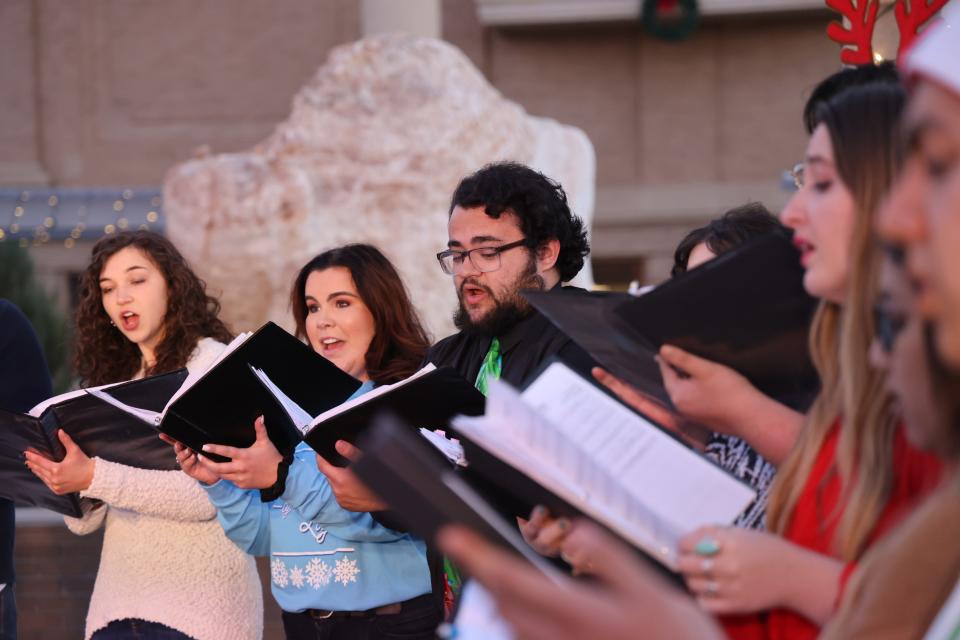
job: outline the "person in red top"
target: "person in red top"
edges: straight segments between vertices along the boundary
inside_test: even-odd
[[[794,241],[801,251],[805,288],[823,301],[811,332],[811,351],[821,376],[822,391],[794,436],[795,443],[779,465],[768,511],[768,527],[779,536],[734,529],[704,528],[688,535],[680,543],[680,566],[691,591],[706,610],[721,615],[727,635],[737,639],[812,640],[834,611],[846,577],[866,550],[938,485],[941,462],[909,444],[880,372],[869,367],[868,354],[875,332],[872,311],[879,260],[871,232],[871,216],[891,181],[896,164],[896,125],[904,100],[904,91],[890,68],[890,77],[846,88],[808,108],[809,141],[805,160],[795,171],[799,189],[780,215],[783,223],[795,230]],[[699,391],[701,403],[711,402],[715,414],[730,399],[747,397],[746,380],[718,365],[687,355],[666,359],[693,377],[683,378],[667,367],[663,373],[676,405],[701,423],[706,417],[686,398]],[[716,379],[739,391],[718,395]],[[753,438],[785,442],[784,434],[757,435]],[[781,422],[767,423],[767,431],[776,431]]]
[[[896,164],[896,124],[906,96],[894,68],[889,64],[844,70],[820,83],[807,105],[804,119],[810,136],[805,159],[793,172],[799,188],[780,216],[785,225],[792,228],[805,270],[804,287],[822,301],[811,331],[811,351],[821,377],[822,391],[805,416],[762,394],[736,371],[666,345],[660,352],[661,373],[673,404],[686,419],[743,439],[778,468],[766,518],[771,534],[730,528],[706,528],[691,533],[680,542],[680,566],[688,586],[703,608],[722,617],[727,634],[738,640],[812,638],[834,611],[845,577],[865,550],[936,486],[940,473],[940,461],[916,449],[905,440],[889,393],[884,389],[882,373],[871,368],[867,358],[875,330],[872,314],[879,260],[871,231],[871,217],[892,180]],[[528,538],[536,548],[561,545],[565,534],[556,534],[557,525],[548,523]],[[643,412],[649,405],[618,383],[610,388]]]

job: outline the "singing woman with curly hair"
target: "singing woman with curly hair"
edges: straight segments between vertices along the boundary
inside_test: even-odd
[[[68,453],[59,464],[30,453],[27,465],[57,494],[78,492],[101,503],[81,518],[65,518],[69,530],[82,536],[106,526],[100,565],[86,621],[85,639],[140,638],[173,639],[258,639],[262,632],[262,595],[254,561],[226,538],[205,492],[183,472],[146,470],[89,457],[62,431],[58,434]],[[156,233],[138,231],[105,237],[93,247],[91,262],[82,276],[76,323],[77,344],[75,365],[84,386],[100,385],[185,368],[202,371],[221,353],[232,334],[218,318],[220,307],[171,242]]]

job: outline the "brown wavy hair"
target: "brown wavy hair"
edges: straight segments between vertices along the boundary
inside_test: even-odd
[[[159,269],[167,285],[167,308],[163,323],[163,336],[156,350],[156,363],[144,371],[147,375],[163,373],[184,367],[200,339],[207,337],[223,342],[230,342],[232,333],[219,318],[220,304],[216,298],[206,294],[206,284],[195,275],[182,255],[170,241],[157,233],[146,231],[132,231],[104,237],[94,245],[90,263],[82,275],[79,288],[79,303],[75,317],[76,339],[74,365],[83,386],[104,384],[130,379],[140,371],[143,357],[137,345],[130,341],[113,325],[103,306],[99,280],[106,263],[114,254],[127,247],[139,248]]]
[[[389,384],[410,376],[420,368],[430,342],[406,289],[395,267],[376,247],[366,244],[349,244],[321,253],[304,265],[295,279],[290,296],[290,303],[296,325],[296,336],[306,338],[306,320],[308,312],[305,297],[306,281],[311,273],[341,266],[349,270],[360,297],[369,309],[374,319],[375,333],[365,356],[367,375],[377,384]]]

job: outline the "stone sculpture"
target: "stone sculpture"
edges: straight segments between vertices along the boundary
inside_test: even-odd
[[[508,159],[523,162],[560,181],[568,192],[573,211],[589,222],[593,214],[595,159],[592,144],[581,130],[527,114],[522,107],[505,99],[458,49],[443,41],[392,34],[371,37],[333,50],[327,61],[293,99],[292,113],[266,140],[244,153],[207,155],[178,164],[169,171],[164,183],[164,207],[168,233],[212,289],[220,294],[225,317],[237,331],[254,328],[269,319],[290,328],[288,290],[299,267],[319,251],[349,242],[368,242],[380,247],[397,266],[434,338],[452,332],[450,317],[456,303],[449,277],[442,274],[433,255],[445,247],[448,199],[459,179],[489,162]],[[591,277],[588,266],[576,283],[589,286]]]

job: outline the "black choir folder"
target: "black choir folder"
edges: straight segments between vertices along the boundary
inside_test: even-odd
[[[756,497],[757,492],[561,363],[553,362],[520,393],[501,381],[492,381],[483,417],[457,416],[452,424],[463,445],[467,468],[463,478],[504,515],[527,515],[534,504],[543,504],[559,515],[591,517],[671,571],[676,573],[676,548],[679,538],[702,525],[729,525]],[[406,515],[412,528],[422,512],[418,509]],[[394,504],[386,493],[381,495],[403,517],[403,505]]]
[[[407,423],[419,428],[442,429],[458,414],[475,416],[483,413],[486,398],[452,367],[437,368],[430,364],[412,376],[395,384],[382,386],[328,411],[312,420],[303,440],[332,464],[344,466],[349,462],[336,452],[335,443],[340,439],[355,443],[362,432],[368,428],[377,414],[388,410]]]
[[[262,414],[269,437],[278,450],[285,454],[291,452],[302,439],[303,420],[292,417],[288,408],[295,404],[307,417],[321,413],[340,404],[359,388],[360,382],[314,351],[308,346],[272,322],[268,322],[254,333],[242,334],[232,341],[216,360],[204,371],[191,374],[166,405],[159,410],[146,411],[127,405],[110,390],[90,391],[103,401],[114,405],[196,451],[201,451],[203,444],[220,444],[237,447],[249,447],[255,440],[254,421]],[[225,460],[222,456],[203,454],[215,460]]]
[[[43,507],[65,515],[80,517],[84,502],[77,494],[55,496],[24,464],[22,452],[32,450],[52,460],[62,460],[65,451],[57,435],[57,429],[63,429],[87,455],[145,469],[168,470],[178,469],[171,447],[158,439],[155,432],[127,413],[94,398],[82,389],[54,397],[34,407],[28,415],[0,410],[0,496],[13,500],[17,505]],[[108,386],[110,393],[127,404],[147,410],[161,410],[188,376],[185,368],[173,372]]]
[[[803,290],[803,270],[796,247],[780,235],[768,235],[671,279],[642,296],[612,293],[554,292],[522,292],[532,305],[612,373],[646,393],[669,404],[654,357],[663,344],[671,344],[705,358],[730,366],[748,378],[759,390],[791,406],[804,408],[816,393],[819,381],[809,356],[808,331],[817,302]]]
[[[425,440],[409,424],[390,413],[381,413],[374,416],[371,427],[364,434],[360,442],[365,454],[350,467],[360,479],[390,505],[413,533],[425,540],[432,541],[443,526],[455,523],[463,524],[484,536],[492,542],[512,551],[551,578],[558,576],[558,571],[546,560],[535,553],[523,539],[514,523],[507,520],[477,491]]]

